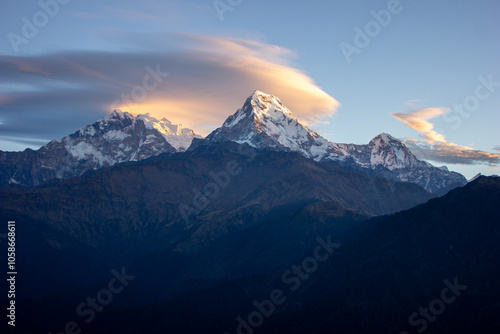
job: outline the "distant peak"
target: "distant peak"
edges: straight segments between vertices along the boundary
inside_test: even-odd
[[[389,134],[384,132],[385,133],[382,133],[373,138],[372,141],[375,140],[379,139],[385,141],[397,140]]]
[[[474,181],[483,175],[480,173],[479,173],[477,174],[472,178],[469,180],[467,181],[470,182]]]
[[[275,115],[272,117],[282,117],[278,115],[284,115],[289,118],[291,118],[298,122],[297,118],[293,115],[291,111],[283,104],[279,98],[273,95],[265,93],[256,89],[247,99],[242,109],[239,110],[244,110],[248,113],[249,111],[253,115],[255,115],[261,122],[264,115],[268,116]]]
[[[377,144],[375,145],[383,144],[381,145],[387,144],[392,145],[396,143],[405,147],[407,147],[406,146],[403,141],[400,140],[394,137],[387,133],[382,133],[374,137],[370,142],[370,144]]]
[[[119,119],[130,118],[131,115],[127,112],[125,112],[120,109],[114,109],[111,115],[110,114],[110,118],[117,118]]]
[[[112,116],[118,117],[122,116],[124,112],[120,109],[114,109],[111,115]]]
[[[250,100],[260,107],[264,107],[270,104],[274,103],[277,105],[281,105],[282,107],[282,104],[279,98],[273,95],[265,93],[261,91],[257,90],[255,90],[251,96],[249,98]]]
[[[251,97],[257,96],[255,97],[262,96],[272,96],[272,95],[265,93],[259,90],[255,90],[252,94]]]
[[[138,119],[142,119],[142,120],[150,123],[154,123],[159,122],[158,119],[153,116],[152,117],[150,113],[147,113],[143,114],[138,114],[137,117]]]

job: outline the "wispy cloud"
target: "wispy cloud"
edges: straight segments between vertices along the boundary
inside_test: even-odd
[[[418,103],[424,101],[421,99],[414,99],[412,100],[407,101],[406,100],[405,105],[411,108],[418,108]]]
[[[241,106],[247,96],[257,89],[278,96],[301,119],[307,122],[321,121],[326,116],[331,116],[339,106],[338,102],[323,90],[304,72],[296,68],[293,63],[294,53],[288,49],[254,40],[216,37],[203,35],[170,33],[126,34],[122,31],[108,30],[106,38],[118,45],[127,45],[118,52],[65,52],[25,57],[0,56],[0,85],[12,88],[0,93],[0,110],[4,124],[0,125],[3,134],[14,137],[56,138],[71,132],[83,125],[111,112],[116,107],[135,113],[149,112],[158,117],[165,117],[172,121],[196,129],[205,134],[218,126]],[[116,106],[112,104],[123,95],[130,94],[134,87],[142,84],[148,68],[159,68],[170,75],[144,99]]]
[[[443,135],[438,133],[434,129],[434,125],[426,120],[428,120],[444,114],[450,110],[447,108],[426,108],[406,113],[394,113],[390,115],[394,117],[400,121],[404,122],[407,126],[419,132],[427,141],[430,145],[434,142],[446,142]]]
[[[500,154],[493,153],[477,150],[471,147],[463,146],[447,141],[444,135],[438,132],[434,129],[434,125],[429,120],[442,115],[450,111],[449,108],[436,107],[438,108],[428,108],[411,111],[407,113],[394,113],[389,114],[402,122],[408,127],[415,130],[420,133],[421,140],[417,140],[409,138],[406,139],[406,143],[415,154],[421,158],[443,163],[462,164],[498,164],[500,161]]]
[[[0,136],[0,141],[12,142],[15,143],[31,145],[43,145],[46,141],[47,140],[41,139],[28,138],[12,137]]]

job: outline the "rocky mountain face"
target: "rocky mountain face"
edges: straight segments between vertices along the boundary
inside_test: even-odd
[[[500,289],[491,287],[491,282],[496,282],[500,269],[496,264],[500,259],[500,212],[496,209],[500,204],[500,178],[483,176],[465,186],[451,191],[446,195],[406,211],[366,221],[352,236],[352,243],[347,242],[316,272],[309,279],[288,302],[301,301],[300,305],[286,316],[270,319],[259,332],[274,333],[280,330],[289,333],[302,333],[304,327],[311,333],[327,333],[332,327],[343,333],[350,333],[354,327],[358,333],[497,333],[500,329],[500,323],[496,315],[500,310]],[[435,308],[437,304],[444,305],[442,309]],[[446,299],[447,293],[454,298]]]
[[[333,144],[301,124],[288,108],[284,106],[278,98],[256,90],[246,101],[241,109],[234,114],[228,117],[221,127],[215,130],[205,138],[205,144],[209,143],[229,141],[244,143],[256,148],[290,152],[298,152],[307,158],[319,161],[331,154],[342,155],[341,151]],[[199,140],[192,145],[199,145],[203,143]]]
[[[59,262],[55,259],[69,253],[77,252],[76,246],[96,252],[101,260],[118,261],[133,258],[145,253],[168,248],[179,254],[193,253],[232,232],[246,229],[306,207],[321,216],[329,212],[341,216],[347,211],[357,216],[368,217],[395,212],[415,206],[434,197],[419,186],[370,175],[352,169],[316,162],[295,152],[290,153],[253,150],[249,146],[228,142],[217,145],[204,146],[192,151],[172,155],[166,154],[138,162],[123,164],[41,187],[29,188],[15,192],[0,192],[0,215],[22,222],[27,234],[33,235],[31,255],[26,258],[26,277],[31,277],[29,264],[41,260],[36,245],[46,244],[48,248],[62,253],[51,257],[54,264]],[[32,289],[42,292],[41,282]],[[75,263],[73,272],[77,274],[79,263]],[[53,277],[49,281],[52,285],[56,281]]]
[[[19,299],[19,316],[30,318],[30,322],[20,322],[16,330],[54,332],[72,319],[88,331],[94,333],[139,333],[146,327],[149,333],[290,333],[330,333],[333,327],[339,333],[428,333],[497,333],[500,329],[498,318],[500,291],[497,284],[499,272],[500,216],[500,178],[482,177],[445,195],[408,210],[368,220],[336,203],[325,202],[306,205],[261,223],[230,231],[199,252],[179,252],[173,248],[147,254],[127,264],[124,272],[134,278],[123,292],[114,296],[113,302],[89,324],[75,314],[75,306],[107,286],[111,277],[109,271],[100,273],[103,277],[91,286],[62,289],[56,293],[34,299]],[[24,267],[17,284],[40,287],[44,271],[49,281],[60,280],[62,274],[86,270],[64,243],[52,235],[48,242],[60,248],[49,257],[36,254],[41,260],[40,270],[35,281],[29,278],[36,274]],[[62,254],[71,254],[64,269],[53,270]],[[287,154],[268,152],[256,158],[256,163],[264,165],[268,154],[291,156]],[[20,266],[30,261],[33,254],[27,254],[18,260]],[[122,268],[116,259],[104,268]],[[147,303],[134,301],[134,296],[151,299]],[[32,232],[38,239],[47,238],[48,234]],[[5,323],[0,326],[7,333],[14,333]],[[176,290],[176,295],[165,294],[167,289]],[[277,166],[296,165],[296,160]],[[100,260],[103,256],[93,256],[93,261]],[[176,280],[180,275],[185,284]]]
[[[135,116],[116,109],[111,115],[80,129],[74,133],[59,140],[53,140],[38,150],[28,149],[22,152],[0,152],[0,187],[10,185],[18,185],[31,186],[40,184],[51,179],[63,179],[80,175],[89,170],[94,170],[124,162],[142,160],[163,153],[172,153],[183,151],[190,145],[193,138],[201,138],[191,130],[183,128],[179,125],[174,125],[166,119],[158,120],[148,114]]]
[[[281,101],[276,97],[256,90],[235,114],[229,116],[222,126],[211,133],[203,140],[193,140],[193,147],[219,142],[230,141],[247,144],[258,149],[264,149],[299,152],[305,157],[318,161],[328,161],[355,167],[368,173],[382,176],[406,182],[416,183],[431,192],[437,192],[441,189],[464,185],[467,181],[461,174],[449,171],[445,168],[438,168],[426,162],[417,159],[403,142],[385,133],[380,134],[371,140],[369,144],[363,145],[333,143],[303,125]]]
[[[339,157],[333,156],[329,156],[327,159],[338,162],[344,165],[350,165],[359,168],[369,174],[386,177],[405,182],[416,183],[431,192],[442,195],[452,189],[463,185],[467,182],[465,177],[458,173],[448,170],[446,166],[440,167],[436,167],[427,162],[418,160],[403,142],[386,133],[382,133],[371,140],[369,144],[365,145],[343,144],[336,144],[344,155]]]

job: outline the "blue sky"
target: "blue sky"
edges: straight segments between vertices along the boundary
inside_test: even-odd
[[[39,14],[43,9],[38,1],[15,1],[0,0],[0,150],[21,150],[29,146],[35,148],[52,139],[59,138],[111,112],[115,104],[124,104],[120,94],[130,93],[153,68],[167,74],[144,98],[121,107],[135,113],[148,112],[207,134],[241,106],[247,96],[257,89],[277,95],[299,118],[334,142],[368,143],[370,139],[383,131],[405,140],[417,155],[471,177],[477,173],[498,174],[500,107],[500,19],[500,2],[493,0],[467,1],[395,0],[387,1],[262,1],[258,0],[184,1],[82,1],[42,0],[53,16]],[[24,17],[29,21],[39,20],[37,30],[26,38],[23,34]],[[355,52],[346,57],[341,45],[351,47]],[[25,39],[21,43],[13,34]],[[359,38],[359,30],[367,36]]]

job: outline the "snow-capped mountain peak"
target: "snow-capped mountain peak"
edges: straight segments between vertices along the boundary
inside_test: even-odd
[[[194,137],[195,138],[203,138],[199,135],[195,134],[195,132],[189,128],[185,128],[180,124],[172,124],[168,119],[164,118],[159,120],[149,114],[149,113],[137,115],[137,120],[142,120],[148,129],[154,129],[161,133],[167,141],[171,145],[178,151],[185,151],[190,145]]]
[[[105,117],[93,124],[85,126],[78,130],[79,135],[83,137],[96,136],[100,136],[104,135],[107,139],[123,139],[127,137],[126,132],[129,127],[134,127],[141,123],[149,130],[156,130],[164,137],[166,141],[178,151],[185,151],[191,143],[193,138],[202,138],[192,130],[187,128],[183,128],[181,124],[172,124],[166,117],[159,120],[152,116],[148,113],[144,114],[134,115],[116,108],[110,115]]]
[[[256,90],[245,102],[242,108],[238,110],[235,114],[231,116],[224,122],[223,127],[228,127],[230,128],[236,125],[242,120],[246,118],[253,118],[254,122],[261,123],[270,120],[274,123],[280,122],[285,118],[289,118],[294,120],[298,123],[298,121],[291,111],[283,105],[279,98]]]
[[[152,116],[148,113],[135,116],[125,111],[116,108],[111,114],[92,124],[81,128],[77,133],[82,137],[87,137],[104,136],[105,139],[114,140],[120,140],[128,137],[127,133],[132,128],[137,127],[139,122],[144,125],[146,129],[158,131],[170,145],[174,147],[176,151],[185,151],[191,143],[193,138],[203,138],[195,133],[192,129],[183,128],[181,124],[172,124],[166,117],[159,120]]]
[[[418,184],[432,192],[452,186],[465,184],[466,180],[462,175],[440,168],[435,167],[428,163],[417,159],[403,142],[386,133],[382,133],[371,140],[368,145],[345,144],[333,143],[303,125],[277,97],[256,90],[235,113],[227,118],[223,125],[214,131],[204,140],[196,140],[190,149],[218,142],[230,141],[247,144],[259,149],[291,152],[297,152],[310,159],[350,166],[368,173]],[[193,140],[199,138],[193,131],[174,124],[164,118],[159,120],[149,114],[141,114],[136,116],[116,108],[110,115],[67,136],[60,140],[54,140],[36,151],[14,152],[2,152],[5,163],[5,172],[0,179],[0,186],[8,184],[36,185],[53,178],[64,178],[81,175],[88,170],[111,166],[123,162],[138,161],[165,153],[173,153],[186,150]],[[29,161],[23,164],[23,170],[19,169],[19,159]]]
[[[255,91],[252,95],[247,98],[242,108],[238,109],[235,114],[229,116],[221,127],[211,133],[206,139],[210,142],[233,141],[239,143],[245,143],[257,148],[266,148],[283,151],[297,151],[309,158],[319,160],[328,153],[333,151],[334,147],[330,142],[302,124],[298,120],[288,108],[275,96],[258,91]]]
[[[290,110],[284,106],[279,98],[269,94],[264,93],[260,91],[256,90],[249,98],[251,104],[254,109],[254,113],[260,118],[266,116],[272,116],[273,113],[280,112],[293,119],[297,120]]]
[[[382,133],[378,135],[371,140],[370,143],[373,142],[384,142],[388,143],[392,141],[397,140],[389,134],[387,133]]]
[[[402,141],[397,139],[386,133],[382,133],[372,139],[367,145],[345,144],[333,143],[303,125],[283,103],[276,97],[257,90],[246,100],[242,108],[238,109],[235,114],[228,117],[222,126],[211,133],[204,142],[208,144],[215,142],[233,141],[239,143],[245,143],[256,148],[283,151],[293,151],[298,152],[308,158],[318,161],[333,161],[343,165],[351,165],[371,173],[418,184],[430,191],[436,191],[451,184],[465,184],[465,178],[459,174],[435,167],[424,161],[419,160]],[[195,146],[204,144],[198,141]]]
[[[380,165],[391,170],[418,166],[422,167],[426,165],[424,162],[417,159],[411,152],[403,142],[386,133],[382,133],[372,139],[368,145],[371,149],[371,153],[370,164],[372,168]]]
[[[32,154],[28,151],[20,152],[24,158],[31,160],[23,173],[16,166],[18,157],[17,152],[7,155],[12,158],[12,166],[6,168],[7,172],[4,178],[8,177],[6,184],[36,185],[53,178],[66,178],[80,175],[89,170],[112,166],[119,163],[133,161],[138,161],[164,153],[172,153],[184,151],[188,148],[194,138],[201,138],[190,129],[184,128],[180,125],[175,125],[166,119],[158,120],[148,114],[139,115],[135,116],[125,111],[115,109],[111,114],[89,125],[83,127],[72,134],[58,140],[53,140]]]
[[[116,118],[120,119],[125,118],[131,118],[132,114],[131,116],[128,112],[125,112],[120,109],[114,109],[112,113],[108,118]]]

